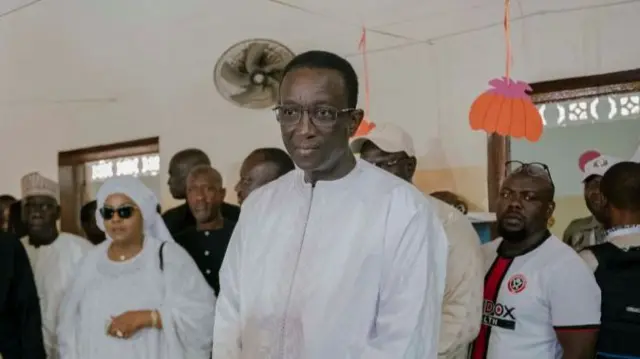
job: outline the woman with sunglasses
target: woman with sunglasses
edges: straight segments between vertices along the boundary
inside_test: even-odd
[[[96,224],[107,234],[107,240],[96,247],[84,258],[61,307],[58,334],[61,359],[129,359],[209,359],[211,350],[215,298],[213,292],[189,255],[174,242],[157,211],[158,202],[156,196],[138,179],[131,177],[116,177],[106,181],[97,194]]]

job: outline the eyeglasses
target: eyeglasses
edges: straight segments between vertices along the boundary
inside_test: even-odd
[[[100,209],[100,213],[104,220],[112,220],[117,212],[118,217],[122,219],[127,219],[131,217],[135,211],[135,207],[129,205],[125,205],[117,208],[112,208],[106,206]]]
[[[339,115],[349,113],[355,110],[354,108],[338,109],[334,107],[325,105],[311,106],[310,107],[292,104],[286,105],[278,105],[272,110],[275,112],[277,120],[283,125],[289,126],[298,124],[302,118],[304,113],[307,112],[311,121],[315,126],[322,127],[329,127],[335,123]]]
[[[538,162],[533,162],[527,163],[515,160],[505,162],[505,177],[510,174],[520,173],[524,173],[531,176],[538,177],[542,177],[549,180],[550,184],[555,187],[553,181],[549,168],[546,164]]]

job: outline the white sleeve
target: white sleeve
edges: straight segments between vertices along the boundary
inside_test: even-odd
[[[480,246],[480,239],[469,220],[461,214],[445,222],[445,230],[449,243],[448,264],[446,278],[446,289],[443,306],[443,311],[439,345],[439,354],[446,357],[450,354],[456,353],[475,339],[479,331],[482,317],[482,311],[484,276],[484,267],[483,256]]]
[[[552,324],[556,330],[598,327],[600,323],[601,299],[601,292],[593,274],[588,267],[577,254],[572,252],[566,260],[560,261],[550,273],[548,280],[547,291],[551,314]]]
[[[88,280],[87,278],[91,278],[91,269],[88,263],[92,263],[93,254],[84,255],[73,271],[73,276],[70,280],[64,294],[61,299],[57,314],[58,320],[55,330],[57,342],[56,354],[58,358],[71,359],[80,359],[77,351],[78,335],[77,327],[79,305],[83,292],[83,288]],[[48,356],[49,359],[56,356]]]
[[[167,341],[169,355],[165,357],[175,358],[180,357],[184,353],[184,358],[206,358],[210,355],[213,332],[215,300],[214,292],[208,284],[193,260],[185,250],[174,242],[165,242],[163,253],[164,268],[163,272],[166,294],[164,301],[159,309],[164,334]]]
[[[373,329],[366,348],[360,357],[368,359],[437,358],[438,341],[446,267],[447,251],[447,242],[444,230],[433,209],[426,205],[421,205],[413,215],[407,213],[406,209],[390,209],[387,221],[391,230],[387,234],[385,253],[390,254],[384,259],[378,310]]]
[[[222,264],[219,276],[220,286],[220,290],[216,307],[216,318],[214,327],[213,342],[213,354],[212,359],[240,359],[241,337],[239,275],[241,259],[242,226],[243,220],[242,214],[233,233]]]
[[[46,296],[46,304],[43,317],[43,340],[48,359],[57,359],[59,354],[57,331],[60,308],[67,290],[69,290],[75,274],[77,272],[79,264],[86,253],[83,246],[74,243],[68,246],[67,251],[64,255],[66,256],[56,263],[59,267],[59,275],[56,282],[49,283]]]

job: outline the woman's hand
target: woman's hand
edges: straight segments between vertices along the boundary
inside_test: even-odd
[[[146,310],[139,311],[129,311],[121,314],[115,317],[112,317],[111,322],[107,329],[108,334],[117,338],[128,339],[140,330],[152,326],[152,311]]]

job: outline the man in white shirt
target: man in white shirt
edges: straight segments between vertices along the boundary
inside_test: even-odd
[[[27,236],[21,240],[27,252],[33,271],[42,313],[43,339],[48,359],[57,359],[57,349],[56,328],[58,320],[58,310],[62,299],[73,275],[76,265],[85,254],[93,245],[84,238],[67,233],[58,233],[57,224],[60,213],[58,184],[34,171],[24,176],[21,181],[22,193],[23,216],[27,230]]]
[[[555,189],[547,166],[539,163],[518,163],[512,160],[513,171],[504,181],[500,190],[496,213],[498,228],[501,237],[484,245],[486,274],[485,278],[483,323],[478,337],[472,347],[471,359],[588,359],[593,358],[600,320],[600,291],[592,274],[576,252],[548,231],[547,224],[555,208],[553,199]]]
[[[467,359],[468,345],[477,337],[482,316],[483,274],[483,258],[480,246],[480,240],[470,221],[458,210],[442,201],[427,195],[428,199],[437,210],[440,219],[443,223],[449,244],[447,272],[439,346],[439,359]],[[368,135],[354,139],[350,145],[354,153],[359,153],[362,159],[379,167],[410,183],[414,176],[417,163],[413,141],[410,135],[399,127],[389,123],[379,124]]]
[[[358,85],[357,74],[346,60],[334,54],[321,51],[311,51],[296,56],[286,67],[280,87],[279,101],[275,109],[285,147],[298,168],[256,190],[244,201],[242,211],[225,257],[220,276],[221,291],[217,302],[213,350],[213,359],[268,358],[291,359],[361,358],[374,359],[411,359],[436,358],[439,326],[446,267],[447,247],[445,233],[435,211],[423,195],[408,183],[355,157],[349,147],[349,139],[355,132],[363,116],[363,111],[356,108]]]

